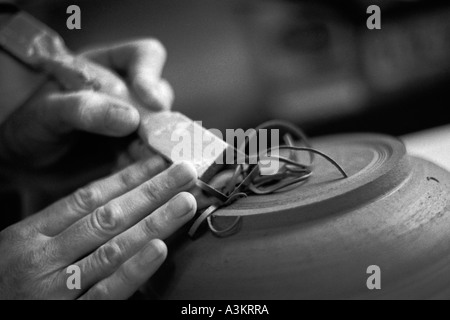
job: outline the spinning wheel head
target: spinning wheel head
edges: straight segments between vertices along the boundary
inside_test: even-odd
[[[325,159],[317,159],[314,169],[314,174],[308,181],[286,191],[264,196],[251,196],[217,212],[218,216],[248,215],[278,213],[295,210],[295,214],[313,217],[319,217],[328,212],[334,212],[362,205],[366,202],[376,198],[399,185],[411,172],[410,162],[404,146],[400,141],[393,138],[381,135],[374,135],[363,134],[359,135],[346,135],[322,138],[313,142],[314,146],[324,151],[341,165],[350,177],[345,180]]]

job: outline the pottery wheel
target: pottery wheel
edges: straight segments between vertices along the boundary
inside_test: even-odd
[[[315,163],[314,176],[306,183],[286,192],[265,196],[251,196],[219,211],[215,223],[228,223],[232,216],[243,216],[242,226],[236,234],[227,238],[218,238],[207,231],[196,240],[189,239],[184,230],[169,241],[169,259],[150,286],[161,298],[178,299],[245,299],[376,298],[450,298],[450,173],[426,161],[408,156],[402,143],[398,139],[377,135],[347,135],[321,138],[313,142],[314,147],[333,157],[351,176],[344,180],[333,166],[318,157]],[[372,291],[367,288],[367,267],[375,265],[381,269],[382,289]]]
[[[342,176],[329,162],[322,158],[316,157],[312,178],[292,190],[264,196],[253,196],[243,199],[228,207],[220,210],[216,215],[223,216],[248,215],[270,213],[281,213],[285,211],[295,209],[297,214],[312,209],[327,210],[327,205],[334,211],[345,207],[358,206],[365,202],[381,195],[390,189],[395,187],[404,180],[411,170],[405,148],[401,141],[386,136],[361,134],[362,135],[346,135],[321,138],[313,142],[314,147],[326,153],[338,162],[350,177],[344,180]]]

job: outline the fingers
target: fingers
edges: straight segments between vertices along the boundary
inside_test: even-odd
[[[115,137],[121,137],[126,136],[137,130],[140,123],[139,111],[144,107],[154,110],[169,109],[173,101],[173,92],[169,84],[160,78],[165,59],[165,51],[159,43],[154,41],[142,41],[117,46],[110,49],[104,49],[91,52],[88,56],[104,65],[102,66],[81,56],[63,60],[52,61],[51,67],[53,74],[68,92],[59,92],[59,87],[51,82],[46,85],[35,98],[29,101],[17,121],[13,121],[8,127],[27,127],[13,143],[8,144],[11,153],[36,153],[36,146],[46,144],[56,150],[61,150],[60,142],[61,135],[76,130]],[[121,71],[126,73],[129,83],[119,76]],[[134,89],[129,88],[130,83]],[[31,141],[36,143],[26,143]]]
[[[128,149],[128,153],[131,158],[135,161],[136,161],[150,157],[153,153],[146,143],[143,140],[139,139],[132,143]]]
[[[48,71],[57,82],[61,86],[67,91],[76,91],[91,88],[95,89],[96,85],[96,79],[92,77],[92,73],[90,72],[89,61],[68,54],[57,59],[48,59],[43,62],[43,68]]]
[[[117,170],[116,171],[127,167],[133,163],[147,159],[153,157],[156,153],[150,149],[147,144],[146,144],[140,139],[136,140],[129,146],[128,150],[124,151],[120,153],[117,160],[116,165]]]
[[[162,73],[163,68],[166,61],[167,54],[165,48],[158,40],[151,39],[128,42],[107,48],[95,49],[85,53],[84,56],[108,68],[128,73],[128,76],[133,78],[152,78],[155,80],[160,78]]]
[[[167,248],[161,240],[153,240],[144,248],[140,252],[125,263],[114,273],[109,277],[100,282],[93,287],[84,295],[79,299],[84,300],[116,300],[129,298],[143,284],[155,273],[164,261],[167,255]]]
[[[83,55],[109,69],[116,70],[120,72],[125,73],[134,91],[142,102],[150,109],[157,111],[170,108],[173,102],[174,95],[171,87],[166,80],[161,80],[162,71],[167,57],[166,50],[159,41],[152,39],[131,42],[103,49],[93,50]]]
[[[142,102],[151,110],[156,111],[169,110],[173,104],[174,100],[174,93],[172,88],[168,82],[163,79],[156,81],[150,79],[142,78],[135,78],[132,84],[134,91]]]
[[[71,263],[91,252],[119,234],[123,232],[138,222],[164,204],[177,194],[190,189],[195,185],[197,178],[197,174],[194,167],[190,164],[186,163],[180,163],[173,166],[159,175],[120,197],[113,200],[97,209],[91,214],[78,221],[60,234],[53,238],[54,245],[56,248],[56,255],[66,262]]]
[[[117,268],[134,255],[153,239],[160,239],[164,240],[181,227],[193,218],[197,209],[195,198],[189,193],[183,192],[174,197],[166,204],[128,230],[113,239],[98,249],[92,254],[82,260],[77,264],[82,271],[83,277],[83,286],[88,288],[97,282],[107,277],[117,270]]]
[[[122,100],[103,93],[85,90],[72,93],[56,93],[49,95],[46,99],[47,113],[46,120],[60,133],[70,132],[74,129],[113,137],[121,137],[126,136],[137,130],[140,122],[140,116],[137,110],[132,106]]]
[[[164,170],[167,166],[166,162],[159,156],[153,155],[150,159],[138,162],[121,171],[107,178],[100,180],[82,188],[68,197],[59,201],[39,214],[33,217],[39,225],[39,231],[48,236],[54,236],[58,234],[80,219],[91,213],[96,209],[106,204],[110,201],[125,194],[152,178],[157,174]]]

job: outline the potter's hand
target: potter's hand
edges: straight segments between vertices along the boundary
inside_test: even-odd
[[[160,78],[166,56],[165,51],[161,44],[154,40],[143,40],[102,49],[92,50],[74,58],[51,61],[51,69],[55,78],[61,81],[50,81],[0,126],[0,158],[13,163],[22,162],[28,165],[40,166],[52,164],[64,154],[77,132],[81,131],[113,137],[124,137],[134,132],[139,127],[140,117],[134,105],[128,98],[130,91],[142,107],[154,110],[170,108],[173,98],[172,90],[168,83]],[[75,77],[80,67],[90,81],[89,85],[76,90],[66,89],[77,86],[66,86],[65,91],[61,86],[62,82],[73,83],[84,81]]]
[[[35,299],[125,299],[131,296],[158,268],[166,257],[167,249],[162,241],[193,217],[196,207],[195,198],[189,193],[183,192],[193,187],[196,182],[196,172],[192,166],[184,163],[175,165],[153,177],[166,166],[160,157],[154,157],[147,161],[135,164],[115,175],[91,184],[39,213],[5,230],[0,233],[0,299],[18,298]],[[78,266],[81,271],[81,290],[69,290],[67,283],[72,275],[68,272],[68,266]]]

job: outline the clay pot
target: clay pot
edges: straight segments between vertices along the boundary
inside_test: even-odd
[[[314,146],[330,155],[344,167],[351,177],[345,179],[326,161],[317,159],[314,175],[307,183],[289,191],[266,196],[251,196],[217,212],[216,224],[227,224],[231,218],[239,215],[243,217],[242,226],[236,234],[226,238],[215,237],[208,229],[194,241],[188,237],[185,229],[169,240],[169,259],[149,284],[153,291],[162,299],[309,299],[450,298],[450,173],[426,161],[408,156],[403,143],[393,138],[375,135],[349,135],[324,138],[314,141]],[[377,265],[381,271],[381,290],[368,290],[368,266]]]

